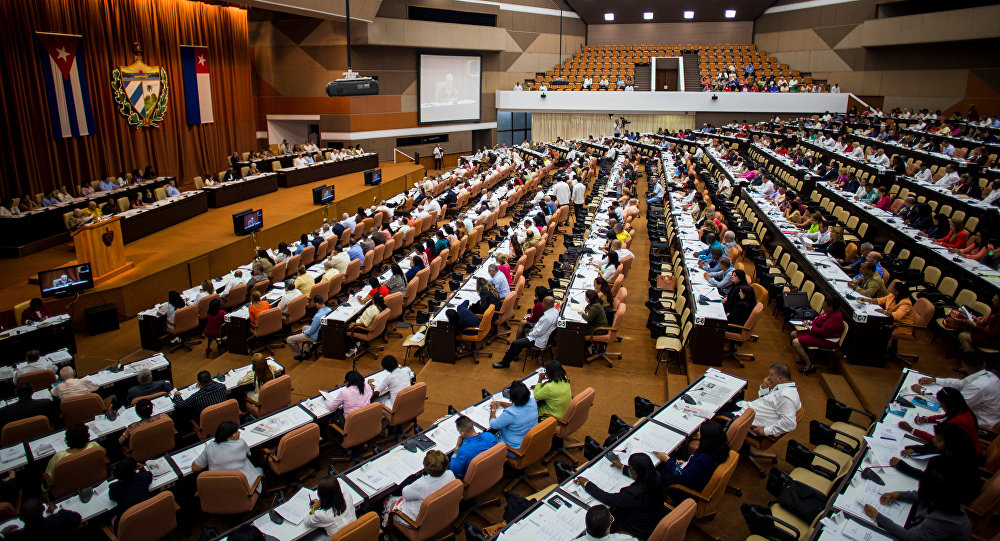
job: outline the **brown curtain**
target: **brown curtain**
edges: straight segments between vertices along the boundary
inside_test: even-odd
[[[4,198],[47,191],[64,184],[72,193],[77,185],[151,164],[159,174],[177,176],[180,183],[190,183],[193,176],[224,170],[229,152],[251,148],[255,145],[251,85],[251,66],[246,9],[183,0],[0,0],[0,42],[3,71],[0,81],[1,124],[7,147],[0,155],[0,189]],[[36,31],[83,35],[80,51],[84,54],[96,131],[95,135],[54,139],[40,65]],[[160,127],[134,129],[116,109],[111,88],[111,70],[133,63],[132,43],[137,40],[143,47],[143,62],[166,68],[169,84],[168,110]],[[180,58],[180,45],[207,45],[209,53],[214,124],[187,125]]]

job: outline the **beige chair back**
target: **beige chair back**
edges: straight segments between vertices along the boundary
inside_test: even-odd
[[[213,437],[219,425],[223,422],[230,421],[239,424],[240,415],[240,411],[238,403],[235,399],[229,399],[223,402],[206,407],[201,411],[200,418],[195,431],[198,437],[202,441]]]
[[[319,456],[320,428],[316,423],[309,423],[282,436],[275,453],[268,455],[267,462],[269,467],[274,474],[281,475],[293,471],[308,464]]]
[[[116,537],[118,541],[158,541],[174,530],[178,524],[176,516],[177,508],[173,493],[168,490],[164,490],[146,500],[127,509],[118,520]]]
[[[268,381],[261,386],[258,395],[257,405],[250,403],[246,404],[247,411],[256,417],[261,418],[289,405],[291,401],[292,382],[290,376],[286,374]]]
[[[416,419],[419,415],[423,413],[427,394],[427,385],[423,382],[419,382],[400,391],[397,395],[393,403],[391,412],[387,411],[385,417],[387,424],[391,426],[400,426]]]
[[[507,450],[505,443],[499,442],[492,447],[476,455],[469,463],[462,481],[464,485],[463,499],[468,500],[476,497],[490,489],[503,479]]]
[[[172,419],[168,416],[164,416],[157,420],[141,425],[134,429],[128,441],[127,454],[140,463],[162,456],[174,449],[176,432]]]
[[[689,498],[684,500],[665,516],[658,524],[648,539],[651,541],[671,541],[685,539],[688,527],[696,515],[697,507],[694,499]]]
[[[561,438],[565,439],[580,429],[587,420],[595,399],[595,389],[588,387],[573,397],[567,409],[563,419],[559,420],[556,430],[556,435]]]
[[[344,438],[341,445],[346,449],[360,445],[372,440],[380,435],[382,430],[382,405],[378,403],[372,403],[356,410],[346,416],[344,428]]]
[[[10,422],[3,426],[2,431],[0,431],[0,446],[5,447],[9,447],[19,443],[31,441],[46,435],[52,432],[53,428],[48,418],[44,414]]]

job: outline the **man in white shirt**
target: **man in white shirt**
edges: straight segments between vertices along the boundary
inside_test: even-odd
[[[295,280],[292,278],[286,280],[284,284],[285,291],[278,303],[277,307],[281,309],[282,314],[286,314],[289,305],[292,300],[302,295],[302,292],[295,288]]]
[[[55,364],[47,359],[42,359],[39,350],[29,350],[26,355],[26,363],[23,367],[18,368],[14,375],[14,384],[17,384],[19,378],[27,374],[43,371],[51,371],[54,375],[57,371]]]
[[[444,152],[440,145],[436,145],[433,150],[434,163],[434,167],[437,171],[443,169],[443,158]]]
[[[925,377],[919,380],[919,384],[912,386],[913,392],[924,392],[924,385],[936,384],[946,387],[951,387],[960,391],[969,407],[976,416],[979,426],[989,428],[995,427],[1000,421],[1000,378],[993,372],[984,368],[984,361],[976,355],[970,355],[963,356],[963,362],[970,375],[962,379]]]
[[[511,343],[503,359],[499,362],[493,363],[493,367],[499,369],[509,367],[512,361],[516,360],[524,349],[532,345],[538,348],[544,349],[550,334],[556,328],[559,317],[559,311],[554,307],[555,301],[552,296],[547,296],[541,301],[544,309],[543,314],[525,337],[519,338]]]
[[[769,199],[774,193],[775,187],[771,179],[767,178],[765,183],[761,187],[759,192]]]
[[[841,91],[839,86],[837,83],[833,83],[835,84],[830,88],[830,93],[832,93],[839,94]]]
[[[379,385],[375,385],[373,378],[367,381],[371,387],[379,402],[388,406],[392,407],[398,393],[412,384],[412,380],[414,375],[411,369],[407,367],[399,367],[397,359],[391,355],[387,355],[382,358],[381,363],[382,368],[390,373],[382,381]]]
[[[513,88],[513,91],[522,91],[523,89],[522,85],[518,82],[516,82]]]
[[[927,183],[931,183],[933,178],[932,173],[926,163],[920,163],[918,172],[913,176],[917,181]]]
[[[1000,198],[1000,179],[996,179],[991,183],[992,189],[991,191],[983,200],[984,203],[990,205],[992,204]]]
[[[946,172],[944,176],[939,179],[936,183],[939,186],[946,189],[951,189],[960,179],[954,164],[948,164],[946,168]]]
[[[294,158],[292,163],[293,167],[302,167],[308,164],[301,152]]]
[[[570,203],[571,195],[571,190],[566,181],[560,178],[552,186],[549,191],[550,194],[554,196],[559,206],[567,205]]]
[[[852,149],[849,155],[852,158],[860,160],[864,159],[864,149],[860,144],[856,144]]]
[[[585,90],[589,90],[590,88],[593,84],[593,80],[590,76],[586,76],[583,81],[582,88]]]
[[[755,436],[776,438],[795,429],[797,425],[797,412],[802,406],[796,386],[791,380],[791,371],[785,363],[774,363],[769,369],[769,374],[763,381],[758,391],[759,397],[751,402],[746,403],[746,407],[751,408],[755,411],[755,418],[750,430]]]
[[[890,164],[889,159],[885,154],[885,150],[879,147],[874,154],[869,157],[869,161],[874,165],[881,167],[886,167]]]
[[[237,269],[230,278],[226,280],[226,283],[223,290],[220,294],[220,299],[224,301],[230,293],[232,288],[235,284],[240,284],[244,283],[242,276],[242,270]]]
[[[438,213],[440,219],[441,206],[435,198],[428,198],[424,206],[424,209],[427,213],[436,212]]]
[[[352,231],[357,225],[357,224],[353,217],[346,213],[342,213],[342,219],[339,225],[342,225],[344,229],[348,229]]]

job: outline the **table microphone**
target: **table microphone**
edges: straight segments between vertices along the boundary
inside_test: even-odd
[[[926,392],[920,393],[909,393],[903,394],[897,397],[895,401],[904,407],[909,408],[915,407],[914,403],[906,398],[912,396],[926,396],[930,394]]]
[[[861,478],[875,483],[883,487],[885,484],[884,480],[877,474],[873,470],[877,468],[881,469],[882,468],[893,467],[890,465],[881,465],[877,466],[872,466],[863,468],[861,472]]]

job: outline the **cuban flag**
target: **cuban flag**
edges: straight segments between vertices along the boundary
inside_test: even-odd
[[[96,132],[82,48],[82,36],[45,33],[37,33],[40,45],[39,58],[49,105],[53,134],[57,139],[92,134]]]
[[[188,124],[201,124],[214,122],[211,93],[208,57],[208,48],[201,46],[181,46],[181,60],[183,71],[183,82],[187,116]]]

